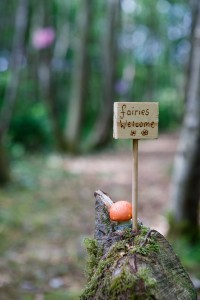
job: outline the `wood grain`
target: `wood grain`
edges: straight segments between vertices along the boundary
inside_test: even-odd
[[[133,158],[132,177],[132,229],[137,231],[137,223],[138,205],[138,140],[133,140]]]

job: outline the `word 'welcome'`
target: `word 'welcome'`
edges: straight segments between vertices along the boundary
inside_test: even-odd
[[[121,128],[125,129],[127,127],[147,127],[156,128],[154,127],[158,125],[153,121],[151,122],[128,122],[126,119],[126,122],[122,122],[120,119],[120,124]]]

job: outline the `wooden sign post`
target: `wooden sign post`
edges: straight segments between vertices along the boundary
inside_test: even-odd
[[[133,161],[132,184],[132,228],[137,231],[137,222],[138,200],[138,139],[156,139],[158,136],[158,102],[115,102],[114,105],[113,131],[113,137],[116,139],[132,139],[133,147]]]

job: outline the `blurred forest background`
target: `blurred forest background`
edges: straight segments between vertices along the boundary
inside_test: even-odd
[[[131,199],[131,156],[129,142],[112,140],[113,101],[158,101],[160,106],[159,125],[160,133],[159,140],[141,142],[140,155],[140,199],[139,214],[144,223],[157,229],[168,236],[186,268],[199,287],[200,273],[199,206],[200,184],[200,36],[200,5],[198,0],[72,0],[10,0],[0,2],[0,204],[0,299],[47,300],[77,299],[85,282],[84,270],[86,262],[86,255],[83,244],[84,237],[93,234],[94,216],[93,192],[100,188],[109,193],[113,200]]]

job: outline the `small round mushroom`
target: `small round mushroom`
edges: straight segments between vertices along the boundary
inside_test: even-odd
[[[110,213],[110,218],[112,221],[123,222],[130,220],[132,217],[132,204],[127,201],[119,201],[115,203],[110,207],[109,215]]]

